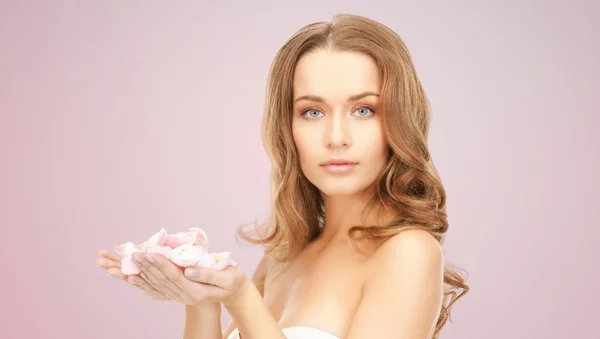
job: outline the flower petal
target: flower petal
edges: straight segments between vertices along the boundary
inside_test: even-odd
[[[237,264],[231,260],[231,252],[220,252],[218,253],[212,253],[203,255],[196,265],[200,267],[204,267],[213,269],[218,270],[222,270],[229,266],[237,266]]]
[[[214,253],[212,254],[215,259],[215,263],[210,267],[217,270],[221,270],[227,267],[229,264],[231,260],[231,253],[229,252],[222,252],[218,253]]]
[[[179,247],[179,246],[188,244],[193,245],[196,239],[196,233],[192,232],[181,232],[173,234],[169,234],[164,228],[161,231],[160,238],[157,244],[161,246],[167,246],[173,248]]]
[[[113,246],[113,250],[116,252],[119,257],[123,258],[125,254],[125,249],[128,248],[135,248],[135,244],[132,242],[125,242],[125,243],[118,245]]]
[[[125,275],[129,275],[136,274],[140,273],[140,268],[132,261],[132,257],[133,253],[139,252],[143,252],[136,247],[131,241],[125,244],[123,251],[123,257],[121,261],[121,270]]]
[[[172,262],[181,267],[198,266],[221,270],[229,266],[237,266],[236,262],[232,260],[230,252],[208,253],[208,238],[206,232],[202,229],[198,227],[192,227],[186,232],[180,232],[173,234],[169,234],[164,227],[160,231],[151,236],[148,240],[138,245],[132,242],[128,242],[112,247],[121,258],[121,262],[122,272],[127,275],[140,274],[140,269],[136,263],[132,261],[132,255],[137,252],[148,253],[157,253],[165,256]]]
[[[202,247],[194,246],[189,244],[185,244],[177,247],[173,249],[170,256],[170,260],[177,265],[181,267],[187,267],[195,265],[201,259],[205,252]]]
[[[196,266],[208,268],[211,268],[216,262],[216,260],[213,254],[205,253],[197,263]]]
[[[145,251],[149,248],[155,245],[157,245],[161,236],[161,231],[162,233],[164,229],[160,229],[162,230],[156,233],[152,236],[148,240],[137,246],[137,248],[143,251]]]
[[[189,229],[191,230],[189,231],[196,232],[196,239],[194,245],[197,246],[202,246],[206,249],[208,249],[208,238],[206,232],[202,229],[197,227],[193,227]]]
[[[171,247],[165,246],[153,245],[149,247],[148,247],[145,253],[149,253],[149,254],[153,253],[157,253],[162,255],[166,257],[166,258],[170,258],[173,250]]]
[[[130,256],[130,258],[126,259],[126,258],[122,259],[121,264],[121,271],[126,275],[132,275],[139,274],[141,271],[139,267],[132,261]]]

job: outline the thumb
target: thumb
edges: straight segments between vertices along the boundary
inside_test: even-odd
[[[203,267],[199,267],[187,267],[184,272],[184,275],[190,280],[201,283],[206,284],[213,285],[221,287],[227,283],[227,275],[231,276],[230,274],[224,275],[224,272],[213,269]]]

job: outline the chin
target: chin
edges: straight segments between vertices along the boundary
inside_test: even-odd
[[[332,188],[324,189],[320,189],[321,192],[326,196],[331,196],[329,197],[338,196],[353,196],[357,194],[362,191],[356,189],[344,187],[334,187]]]
[[[369,183],[363,183],[352,180],[325,178],[317,181],[314,185],[326,196],[351,196],[359,194],[363,192],[370,186]]]

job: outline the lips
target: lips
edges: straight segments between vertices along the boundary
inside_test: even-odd
[[[342,174],[347,173],[354,169],[358,164],[358,162],[342,159],[334,159],[321,164],[320,165],[326,172],[334,174]]]

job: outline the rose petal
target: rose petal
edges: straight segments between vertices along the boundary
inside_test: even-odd
[[[143,251],[145,251],[152,246],[158,245],[157,244],[161,236],[161,231],[162,233],[164,229],[160,229],[162,230],[156,233],[152,236],[148,240],[137,246],[137,248]]]
[[[197,227],[193,227],[189,229],[191,230],[189,231],[196,232],[196,239],[194,245],[197,246],[202,246],[206,249],[208,249],[208,238],[206,232],[202,229]]]
[[[158,239],[159,240],[162,233],[166,233],[166,231],[164,228],[162,229],[149,238],[148,242],[152,245],[154,245],[158,243]]]
[[[158,238],[156,241],[156,245],[162,246],[166,246],[167,242],[168,244],[168,239],[169,235],[165,228],[161,228],[159,232],[156,234],[158,234]]]
[[[173,234],[169,234],[164,228],[161,230],[160,237],[157,244],[161,246],[167,246],[172,248],[176,248],[182,245],[187,245],[185,244],[193,245],[196,240],[196,232],[181,232]]]
[[[235,266],[238,264],[234,262],[232,263],[236,265],[232,265],[231,254],[230,252],[222,252],[218,253],[214,253],[206,254],[200,259],[196,265],[200,267],[204,267],[213,269],[217,270],[221,270],[229,266]]]
[[[123,257],[121,261],[121,270],[125,275],[129,275],[136,274],[140,273],[140,268],[132,260],[132,255],[137,252],[143,252],[136,247],[133,243],[129,242],[124,246],[123,251]]]
[[[147,253],[157,253],[162,255],[166,257],[166,258],[170,258],[172,253],[173,249],[167,246],[152,245],[144,252]]]
[[[215,259],[215,263],[210,267],[217,270],[221,270],[225,268],[229,265],[231,258],[231,253],[229,252],[221,252],[219,253],[215,253],[211,254],[213,255]]]
[[[213,254],[205,253],[202,257],[197,263],[196,266],[208,268],[211,268],[216,262],[216,260]]]
[[[171,252],[170,259],[172,262],[181,267],[187,267],[195,265],[202,257],[205,253],[203,247],[194,246],[189,244],[185,244],[177,247]]]
[[[125,254],[125,249],[128,248],[134,248],[136,247],[134,243],[132,242],[127,242],[122,244],[113,246],[113,250],[116,252],[119,257],[123,258]]]
[[[130,259],[123,259],[121,262],[121,271],[126,275],[132,275],[139,274],[141,271],[139,267],[129,258]]]
[[[128,242],[112,247],[121,258],[121,262],[122,272],[127,275],[140,274],[140,268],[132,260],[132,255],[137,252],[148,253],[157,253],[165,256],[172,262],[181,267],[198,266],[221,270],[229,266],[237,266],[238,264],[232,260],[230,252],[208,253],[208,238],[206,232],[202,229],[198,227],[192,227],[186,232],[180,232],[173,234],[169,234],[164,227],[160,231],[151,236],[148,240],[138,245],[132,242]]]

